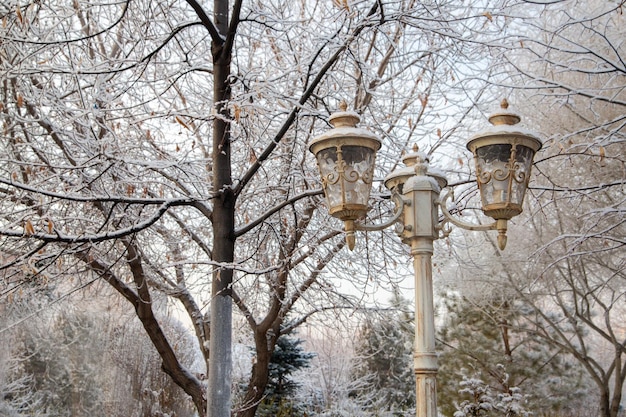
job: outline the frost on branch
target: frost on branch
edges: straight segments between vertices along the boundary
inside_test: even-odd
[[[465,398],[469,398],[456,405],[457,410],[454,414],[454,417],[476,417],[487,416],[492,417],[496,416],[509,417],[530,417],[533,413],[526,410],[525,407],[526,400],[520,389],[516,387],[509,388],[509,392],[503,393],[499,393],[480,379],[463,375],[463,380],[458,384],[462,387],[459,391],[459,396]]]

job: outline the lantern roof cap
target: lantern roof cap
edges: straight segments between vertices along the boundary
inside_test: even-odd
[[[404,184],[409,178],[417,175],[430,177],[435,180],[440,189],[447,187],[447,180],[444,173],[438,169],[430,166],[430,156],[424,152],[420,151],[417,145],[414,145],[411,151],[403,154],[402,161],[406,166],[397,168],[386,176],[384,182],[387,188],[392,188],[400,184]]]
[[[478,141],[482,142],[486,139],[494,144],[498,141],[497,137],[505,137],[509,138],[516,137],[523,141],[525,145],[531,148],[536,152],[542,147],[543,142],[539,135],[531,130],[524,128],[520,126],[521,116],[509,109],[509,104],[507,100],[503,99],[500,105],[500,110],[490,115],[488,119],[492,126],[490,126],[474,135],[470,139],[467,144],[467,148],[472,152]]]
[[[334,113],[330,115],[329,120],[330,124],[335,128],[350,127],[355,128],[360,121],[360,117],[357,112],[347,110],[347,103],[342,100],[340,104],[340,111]]]
[[[376,152],[381,146],[381,140],[373,133],[366,129],[356,126],[360,121],[360,117],[356,112],[347,110],[347,105],[343,100],[340,106],[340,111],[331,114],[328,120],[333,127],[312,140],[309,145],[309,149],[315,154],[320,149],[341,143],[345,146],[364,146],[375,150]]]

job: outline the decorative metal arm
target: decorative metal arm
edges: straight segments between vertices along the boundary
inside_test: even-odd
[[[406,204],[410,204],[410,202],[404,200],[398,192],[394,190],[391,196],[391,200],[393,200],[395,204],[395,211],[392,217],[385,221],[379,224],[375,224],[355,223],[355,230],[366,231],[380,231],[392,226],[399,220],[403,213],[404,207]]]
[[[488,224],[483,225],[461,221],[453,216],[448,209],[448,201],[450,200],[454,201],[454,192],[451,188],[440,200],[439,204],[443,215],[445,219],[442,223],[440,228],[446,236],[450,232],[446,226],[446,223],[451,223],[456,226],[471,231],[483,231],[498,230],[498,247],[503,251],[507,242],[507,238],[506,234],[507,228],[507,219],[498,219]]]
[[[391,197],[395,203],[396,209],[393,216],[388,220],[382,223],[369,225],[364,223],[360,223],[354,220],[344,220],[344,230],[346,234],[346,241],[350,250],[353,250],[355,243],[355,236],[354,232],[357,230],[364,231],[379,231],[391,226],[399,220],[403,213],[405,202],[401,195],[396,192],[393,192]]]
[[[346,234],[346,241],[350,250],[354,249],[356,238],[353,233],[357,230],[360,230],[368,232],[373,232],[385,229],[397,222],[404,212],[404,206],[410,204],[410,202],[404,200],[401,195],[394,191],[391,195],[391,199],[394,200],[396,207],[395,213],[387,221],[377,224],[371,224],[359,223],[354,220],[344,220],[343,227]]]
[[[489,224],[485,224],[485,225],[466,222],[454,217],[450,212],[448,208],[448,201],[450,200],[454,201],[454,190],[450,189],[449,191],[444,194],[440,200],[439,204],[443,215],[445,219],[443,223],[447,222],[451,223],[456,226],[467,230],[474,231],[483,231],[496,230],[497,226],[495,221]]]

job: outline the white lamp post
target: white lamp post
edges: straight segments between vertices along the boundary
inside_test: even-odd
[[[356,127],[360,117],[342,106],[342,111],[334,114],[330,118],[333,129],[314,139],[309,148],[316,157],[330,214],[344,221],[348,247],[353,250],[355,243],[354,230],[380,230],[401,220],[403,227],[399,234],[403,243],[410,246],[414,262],[415,284],[415,325],[414,368],[416,376],[416,417],[437,417],[436,378],[438,368],[435,340],[432,273],[433,242],[443,234],[444,222],[471,230],[498,230],[498,245],[503,250],[506,244],[507,220],[521,213],[523,199],[528,183],[534,154],[541,148],[542,142],[534,133],[516,126],[521,120],[519,116],[508,111],[508,103],[503,101],[500,112],[488,118],[493,126],[471,138],[466,146],[475,156],[477,176],[484,213],[496,221],[486,225],[469,224],[454,218],[447,208],[447,201],[454,197],[451,192],[440,199],[441,190],[448,185],[445,177],[429,170],[429,158],[416,149],[403,158],[406,167],[395,170],[385,180],[385,185],[392,193],[397,204],[395,216],[380,225],[366,225],[357,221],[366,214],[374,169],[375,153],[381,146],[380,140],[366,130]],[[440,222],[440,212],[445,219]]]

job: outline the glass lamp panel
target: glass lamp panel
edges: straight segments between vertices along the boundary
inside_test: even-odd
[[[481,190],[481,194],[484,206],[500,203],[508,202],[510,198],[509,180],[510,176],[509,162],[511,157],[511,150],[512,146],[509,144],[497,144],[481,147],[476,149],[477,163],[477,175]]]
[[[317,159],[323,186],[329,207],[329,209],[335,206],[341,205],[343,200],[342,193],[342,188],[339,182],[341,177],[340,176],[338,164],[337,149],[333,147],[320,151],[317,155]]]
[[[484,206],[496,204],[505,204],[522,205],[528,183],[534,155],[534,150],[526,146],[506,144],[497,144],[476,148],[478,179],[480,184],[482,197]]]
[[[331,214],[344,220],[348,218],[356,219],[367,211],[367,202],[369,198],[373,174],[375,158],[375,150],[366,147],[349,145],[343,146],[326,148],[318,152],[317,158],[324,190]]]
[[[359,146],[342,146],[342,156],[345,163],[344,172],[345,204],[355,204],[367,206],[372,182],[375,159],[375,151],[370,148]]]
[[[512,178],[512,202],[522,205],[527,186],[529,181],[534,153],[533,149],[523,146],[517,145]]]

